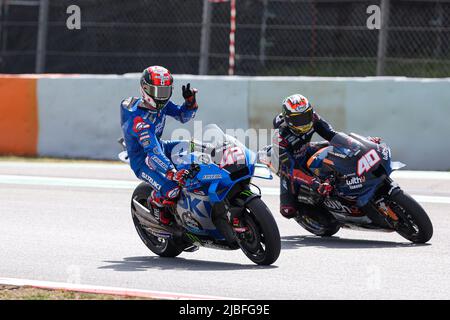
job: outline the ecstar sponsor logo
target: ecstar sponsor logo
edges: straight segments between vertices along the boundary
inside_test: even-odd
[[[207,174],[209,175],[205,175],[201,178],[204,179],[212,180],[215,179],[221,179],[222,177],[222,175],[220,174]]]

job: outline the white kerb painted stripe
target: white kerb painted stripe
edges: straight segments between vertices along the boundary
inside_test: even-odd
[[[105,179],[89,179],[71,178],[49,177],[30,176],[10,175],[0,175],[0,184],[19,185],[51,186],[72,187],[91,188],[114,189],[134,189],[141,181],[109,180]],[[450,197],[440,196],[419,195],[413,194],[412,196],[418,201],[424,203],[429,203],[450,204]],[[279,196],[279,188],[273,187],[260,187],[261,191],[263,195]]]
[[[58,168],[75,169],[90,168],[107,169],[125,171],[131,171],[129,165],[116,162],[107,163],[109,162],[96,162],[94,161],[85,163],[83,162],[48,162],[14,161],[0,161],[0,168],[27,168],[31,169],[36,168]],[[401,170],[392,172],[391,178],[421,180],[450,180],[450,172],[444,171],[423,171]]]
[[[450,204],[450,197],[439,196],[419,195],[415,194],[411,194],[412,197],[417,201],[423,203],[431,203],[446,204]],[[261,187],[261,192],[263,195],[267,195],[278,196],[280,193],[278,188],[266,187]]]

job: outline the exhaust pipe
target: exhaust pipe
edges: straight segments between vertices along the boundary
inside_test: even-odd
[[[133,203],[136,210],[134,212],[136,216],[142,225],[150,229],[151,232],[156,236],[164,238],[171,238],[175,235],[176,236],[181,236],[182,232],[172,227],[168,226],[164,226],[159,223],[159,221],[154,218],[149,209],[148,209],[133,198]]]

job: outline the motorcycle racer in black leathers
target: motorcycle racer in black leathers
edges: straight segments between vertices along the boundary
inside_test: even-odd
[[[272,144],[273,148],[272,152],[273,156],[276,160],[272,162],[276,165],[280,179],[280,211],[283,216],[287,218],[293,218],[299,215],[296,197],[298,187],[314,191],[324,196],[328,195],[332,190],[332,186],[326,181],[321,181],[315,177],[306,168],[306,161],[311,156],[319,149],[324,146],[324,142],[314,143],[310,143],[312,136],[316,132],[323,138],[329,141],[333,138],[336,133],[329,123],[318,115],[313,109],[307,98],[299,94],[295,94],[288,97],[283,101],[282,112],[273,119],[274,132]]]
[[[332,192],[333,188],[328,180],[322,181],[313,175],[307,168],[306,162],[313,154],[323,147],[327,146],[327,142],[331,140],[337,133],[328,122],[323,119],[313,108],[307,98],[300,94],[295,94],[286,98],[283,102],[282,111],[273,121],[274,132],[272,144],[272,165],[275,169],[280,177],[280,211],[283,216],[287,218],[293,218],[300,215],[299,208],[296,197],[300,187],[309,192],[315,192],[321,196],[327,196]],[[327,141],[310,143],[312,137],[315,132]],[[381,138],[375,137],[368,137],[373,143],[380,143]]]

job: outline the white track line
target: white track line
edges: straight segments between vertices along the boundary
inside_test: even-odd
[[[414,171],[404,170],[400,170],[398,171],[394,171],[391,175],[392,178],[420,180],[450,180],[450,172],[444,171]]]
[[[446,204],[450,204],[450,197],[437,196],[419,195],[415,194],[411,194],[412,197],[417,201],[423,203],[433,203]],[[262,195],[268,195],[277,196],[280,194],[278,188],[266,187],[260,187]]]
[[[120,189],[133,189],[141,182],[137,180],[133,181],[119,180],[97,179],[72,178],[52,177],[33,176],[11,175],[0,175],[0,184],[27,185],[36,185],[55,186],[70,187],[97,188]]]
[[[78,161],[70,162],[46,162],[44,161],[40,162],[36,162],[28,161],[30,162],[16,161],[0,161],[0,168],[6,168],[4,169],[13,168],[29,168],[27,169],[49,168],[47,169],[55,168],[74,169],[83,168],[104,169],[125,170],[130,171],[130,166],[124,163],[116,162],[106,163],[108,162],[76,162]]]
[[[92,179],[72,178],[50,177],[31,176],[11,175],[0,175],[0,184],[15,185],[53,186],[70,187],[95,188],[110,189],[128,189],[126,190],[134,189],[139,183],[139,181],[114,180],[102,179]],[[418,202],[427,203],[450,204],[450,197],[440,196],[418,195],[414,194],[412,195]],[[279,195],[279,189],[275,187],[261,187],[261,191],[263,195],[270,195],[275,196]]]
[[[0,278],[0,284],[18,286],[28,286],[45,289],[54,289],[83,292],[88,293],[105,294],[126,296],[151,298],[158,299],[183,300],[236,300],[236,299],[224,297],[204,295],[200,295],[157,291],[133,289],[116,287],[97,286],[93,285],[77,284],[45,281],[13,278]]]
[[[123,163],[113,162],[110,163],[106,162],[98,163],[94,161],[92,162],[49,162],[15,161],[0,161],[0,168],[6,168],[4,169],[13,168],[64,168],[70,169],[87,168],[91,168],[121,170],[125,170],[129,171],[130,169],[128,165]],[[446,171],[433,171],[399,170],[392,173],[393,178],[421,180],[450,180],[450,172]]]

